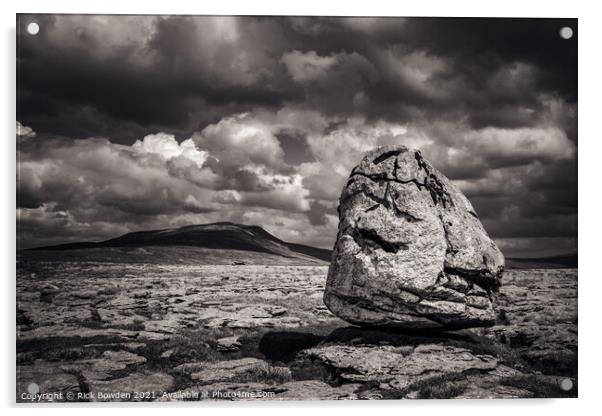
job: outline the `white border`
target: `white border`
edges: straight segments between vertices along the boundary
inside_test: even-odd
[[[601,13],[595,2],[504,0],[494,3],[482,1],[445,0],[395,1],[370,0],[365,2],[304,0],[290,4],[280,1],[238,1],[220,0],[214,3],[171,0],[167,2],[133,1],[65,1],[22,0],[0,3],[2,27],[2,96],[0,113],[4,134],[1,142],[3,191],[1,263],[4,267],[4,302],[1,309],[4,316],[0,386],[0,399],[5,406],[13,406],[15,375],[14,347],[15,333],[15,146],[14,142],[15,108],[15,12],[74,13],[163,14],[241,14],[431,16],[546,17],[579,17],[579,249],[580,253],[579,284],[579,359],[579,399],[568,400],[444,401],[363,402],[343,403],[334,402],[266,403],[218,403],[190,408],[185,404],[153,405],[128,405],[132,410],[152,414],[163,414],[168,411],[178,412],[244,414],[289,413],[293,415],[316,411],[364,414],[370,409],[380,412],[460,415],[475,414],[499,415],[525,411],[564,415],[581,413],[595,407],[600,374],[600,310],[598,306],[602,293],[599,261],[602,231],[600,225],[600,192],[597,186],[601,176],[598,168],[602,154],[600,131],[601,105],[600,75],[601,61],[599,50]],[[19,412],[53,414],[87,413],[105,415],[122,404],[109,404],[90,407],[72,406],[68,409],[52,406],[36,407],[20,406]]]
[[[458,0],[454,1],[432,0],[397,2],[382,0],[372,0],[364,2],[311,0],[288,2],[262,0],[246,1],[222,0],[210,3],[202,2],[177,0],[166,2],[155,2],[135,0],[125,1],[93,1],[61,0],[46,1],[21,0],[17,8],[18,12],[69,13],[94,13],[137,14],[213,14],[256,15],[308,15],[357,16],[361,15],[374,16],[452,16],[535,17],[577,17],[580,9],[575,2],[548,0],[544,4],[522,0],[507,0],[494,3],[489,2]]]

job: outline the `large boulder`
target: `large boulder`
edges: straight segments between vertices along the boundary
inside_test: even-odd
[[[387,146],[368,153],[352,171],[340,197],[339,214],[339,230],[329,271],[324,297],[325,305],[338,317],[356,325],[404,328],[452,329],[493,325],[496,317],[493,305],[494,295],[500,285],[504,264],[504,256],[487,234],[470,202],[447,178],[424,159],[420,152],[401,146]]]

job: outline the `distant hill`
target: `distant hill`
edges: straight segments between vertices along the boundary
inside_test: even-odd
[[[243,261],[248,258],[252,263],[256,263],[258,258],[257,253],[263,253],[272,257],[277,256],[292,259],[325,262],[330,262],[331,250],[324,249],[298,244],[284,242],[258,226],[237,224],[228,222],[186,226],[179,228],[134,232],[115,238],[100,242],[81,242],[34,248],[26,251],[47,252],[69,252],[76,251],[85,257],[96,257],[95,252],[99,256],[108,255],[122,257],[130,254],[143,260],[153,254],[165,257],[173,255],[176,259],[180,257],[192,258],[196,253],[209,255],[214,259],[217,253],[222,253],[225,257]],[[250,253],[241,255],[241,251]],[[175,247],[183,247],[179,251]]]
[[[547,257],[539,258],[506,258],[506,269],[530,269],[541,268],[545,269],[564,268],[578,268],[578,254],[570,254]]]

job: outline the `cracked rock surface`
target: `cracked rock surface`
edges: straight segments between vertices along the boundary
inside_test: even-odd
[[[324,295],[324,302],[335,315],[353,324],[401,328],[453,329],[494,325],[495,320],[494,300],[504,267],[504,256],[487,234],[470,202],[442,173],[438,171],[417,151],[401,146],[385,146],[367,154],[352,171],[340,197],[339,214],[339,229]]]

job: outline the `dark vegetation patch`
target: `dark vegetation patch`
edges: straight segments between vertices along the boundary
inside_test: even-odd
[[[136,320],[133,322],[125,324],[111,325],[110,324],[110,328],[116,329],[120,329],[125,330],[138,332],[139,331],[144,331],[145,327],[143,321],[139,320]]]
[[[26,311],[19,309],[17,309],[16,316],[16,324],[19,325],[29,328],[33,327],[34,323],[32,319],[27,316]]]
[[[272,331],[265,334],[261,339],[259,343],[259,350],[269,361],[288,362],[294,359],[299,351],[313,347],[322,341],[325,337],[306,332],[284,331]]]
[[[25,340],[17,340],[16,349],[18,356],[27,357],[27,361],[33,361],[36,359],[43,359],[49,361],[68,361],[78,359],[99,357],[105,350],[118,350],[123,348],[119,345],[133,340],[117,336],[95,335],[96,336],[86,337],[75,336],[69,337],[59,337],[37,338]]]
[[[461,373],[448,373],[426,379],[414,384],[412,388],[418,391],[417,397],[421,399],[450,399],[459,396],[468,388],[464,382],[466,379],[465,375]]]
[[[578,373],[578,353],[565,353],[557,352],[548,354],[546,356],[535,359],[527,359],[528,362],[531,368],[535,371],[541,372],[542,374],[560,376],[572,377],[576,378]]]
[[[290,364],[291,375],[293,379],[297,381],[310,380],[319,380],[334,386],[338,386],[343,382],[340,377],[340,370],[334,367],[329,366],[320,361],[304,358],[299,358]]]
[[[522,376],[505,378],[500,380],[500,384],[517,388],[529,391],[533,393],[535,398],[573,398],[578,396],[577,382],[570,391],[565,391],[561,389],[559,385],[555,383],[534,375],[524,375]]]

